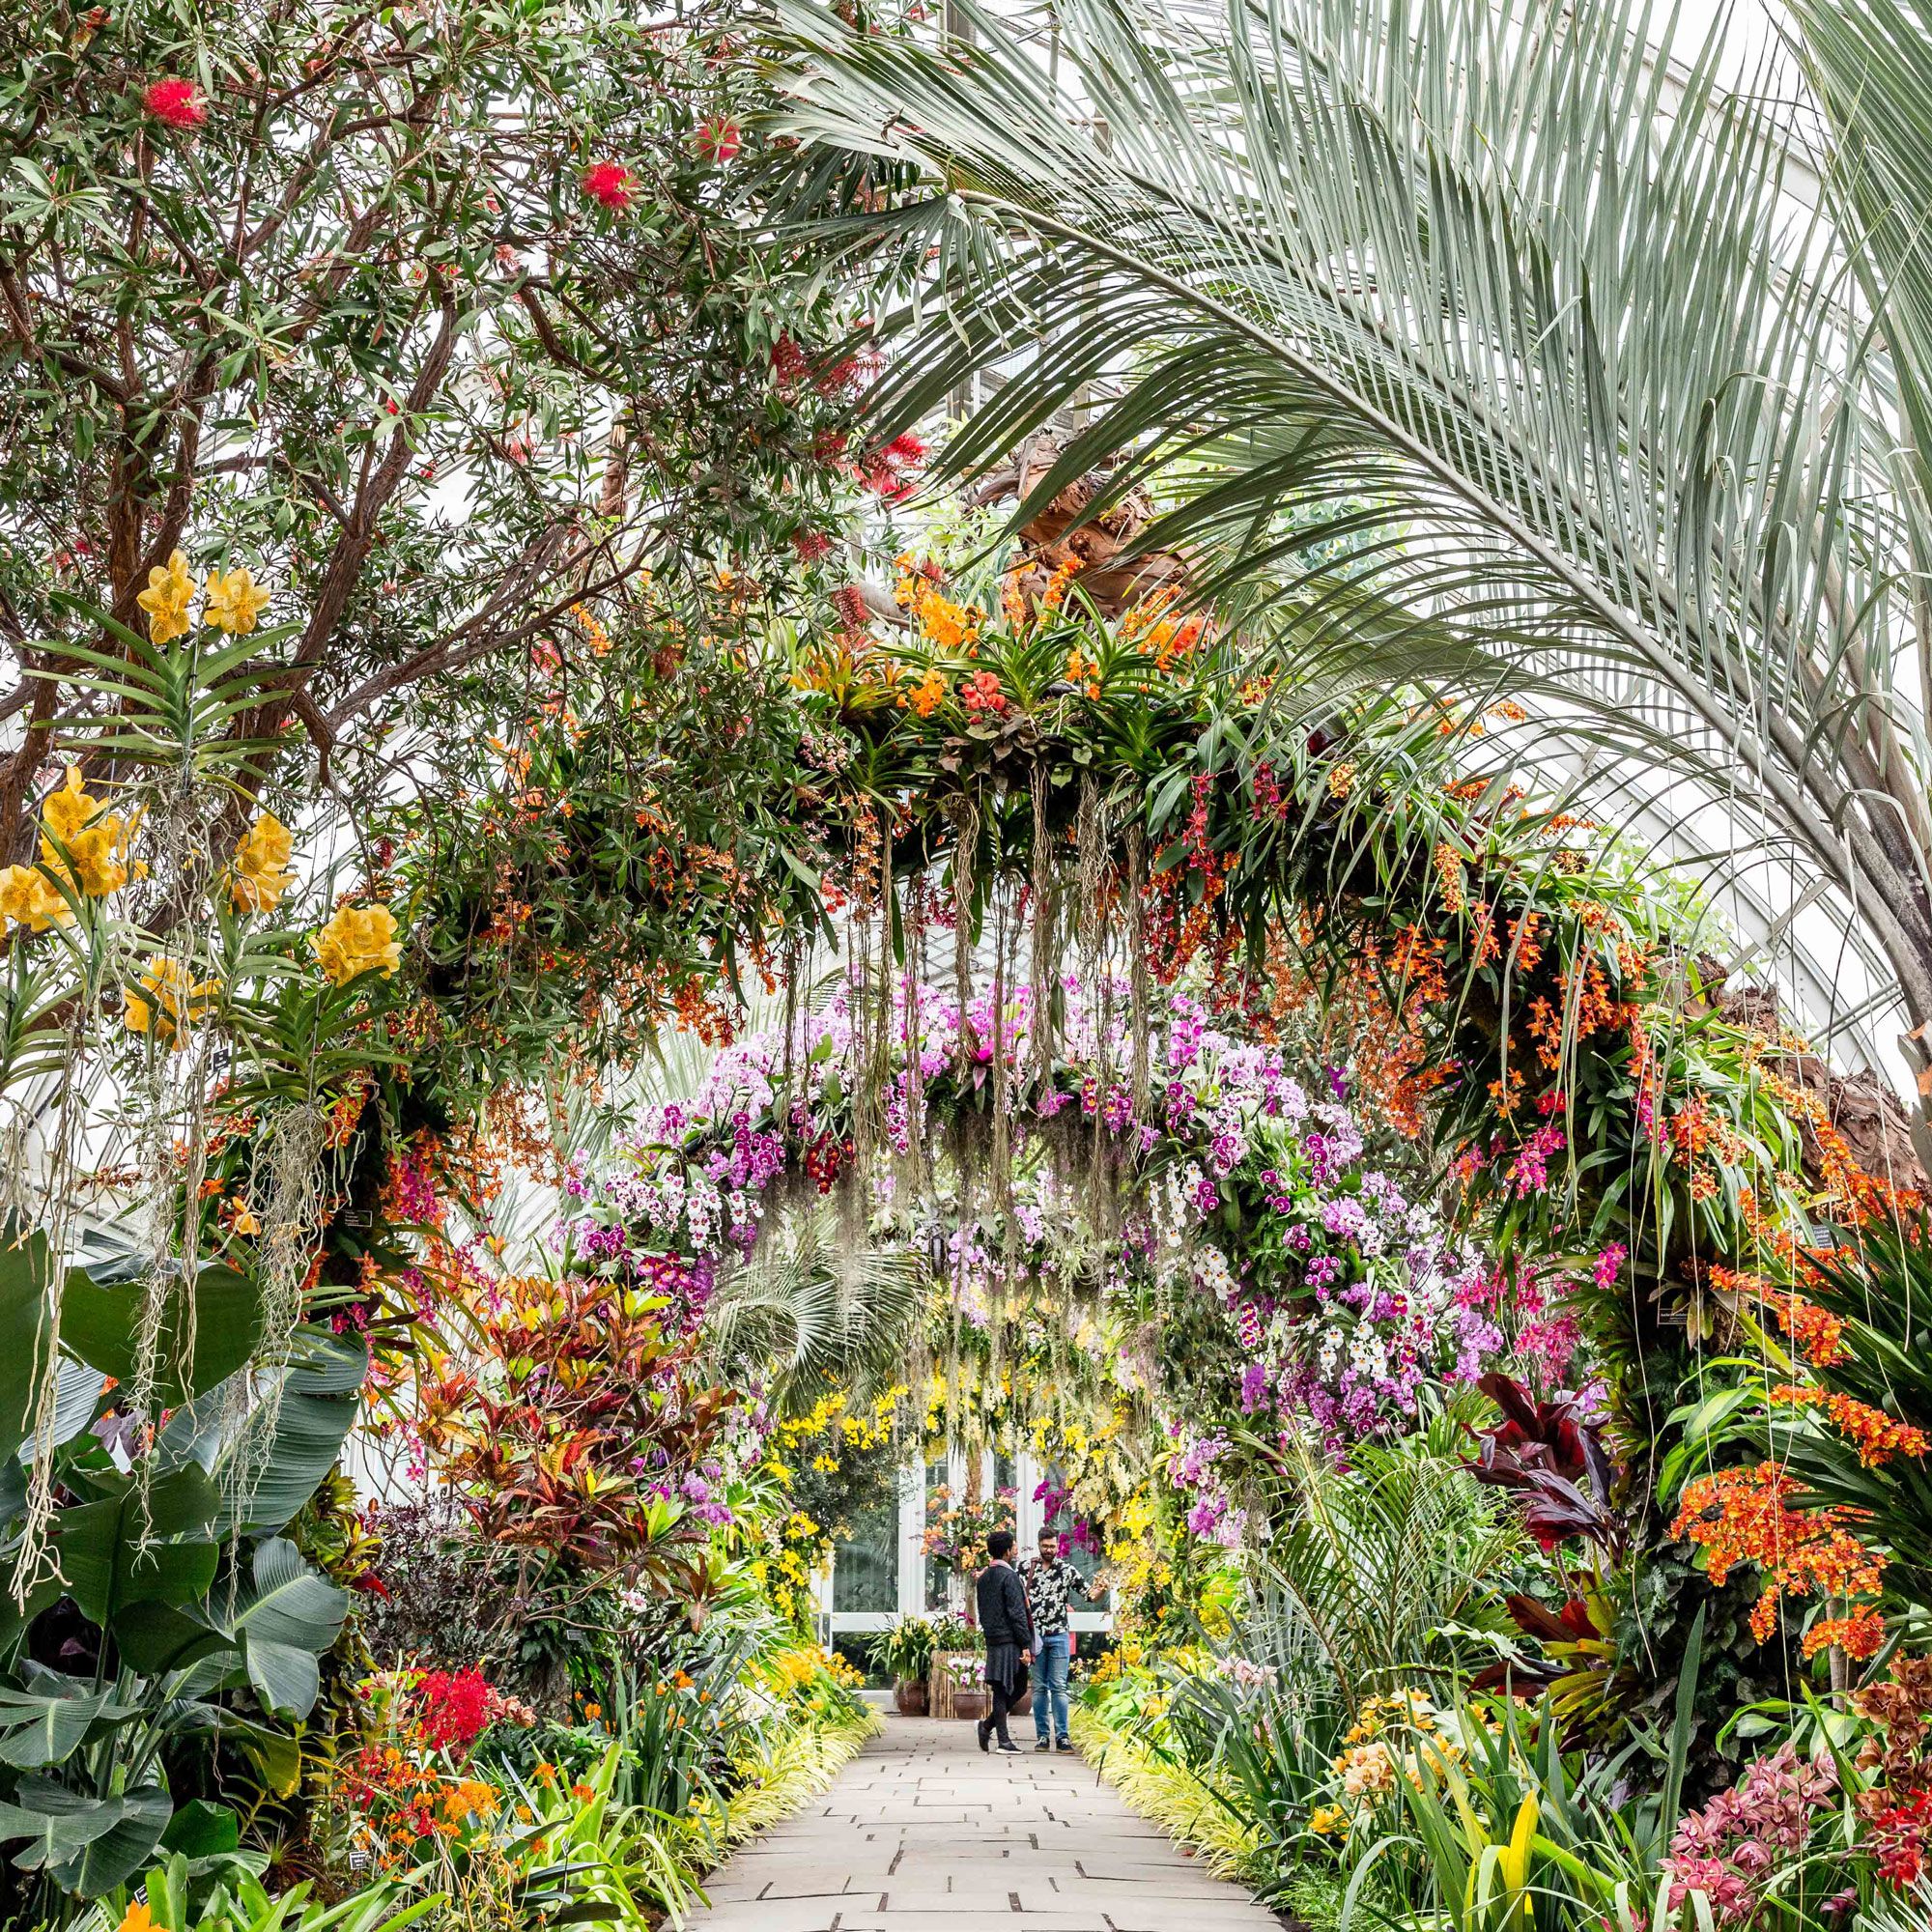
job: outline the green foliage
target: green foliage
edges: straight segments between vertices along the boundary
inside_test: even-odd
[[[1923,620],[1903,599],[1932,519],[1923,463],[1894,461],[1893,412],[1926,409],[1923,240],[1899,211],[1923,204],[1932,171],[1914,76],[1932,43],[1921,7],[1824,0],[1801,14],[1802,42],[1827,105],[1822,207],[1801,239],[1783,216],[1791,163],[1784,92],[1730,83],[1722,23],[1686,42],[1667,100],[1652,50],[1670,26],[1656,9],[1603,0],[1548,23],[1535,8],[1434,0],[1423,9],[1294,0],[1200,23],[1179,7],[1055,9],[1055,63],[1034,59],[1030,20],[974,6],[957,16],[977,50],[963,79],[951,45],[798,0],[780,10],[792,128],[809,146],[870,157],[885,190],[870,222],[841,221],[827,240],[840,249],[930,247],[932,281],[888,324],[905,346],[878,398],[886,433],[999,371],[941,457],[951,473],[978,477],[1076,410],[1079,429],[1037,473],[1021,523],[1092,469],[1113,468],[1090,518],[1150,481],[1163,501],[1134,548],[1194,550],[1201,591],[1274,636],[1284,706],[1320,715],[1338,692],[1410,687],[1482,703],[1515,688],[1533,708],[1524,759],[1584,772],[1578,789],[1702,851],[1714,818],[1743,840],[1785,839],[1831,893],[1830,909],[1919,1021],[1932,1011],[1932,932],[1922,901],[1901,909],[1926,861],[1924,695],[1904,669]],[[1875,322],[1870,337],[1835,304],[1843,279],[1859,281]],[[1833,970],[1806,960],[1825,1004]]]
[[[922,1682],[926,1676],[937,1647],[937,1629],[929,1618],[914,1615],[901,1615],[872,1636],[866,1647],[868,1660],[874,1668],[895,1680]]]
[[[136,1894],[149,1910],[155,1932],[401,1932],[442,1909],[445,1901],[438,1893],[406,1902],[400,1888],[379,1883],[333,1906],[313,1898],[307,1884],[298,1884],[272,1896],[256,1877],[242,1871],[226,1871],[212,1888],[195,1884],[197,1861],[179,1851],[150,1873]],[[104,1908],[88,1927],[112,1932],[116,1918]]]
[[[1266,1661],[1289,1661],[1316,1650],[1323,1659],[1347,1708],[1401,1689],[1420,1672],[1452,1666],[1468,1642],[1507,1629],[1497,1586],[1522,1547],[1521,1532],[1492,1492],[1476,1486],[1454,1448],[1460,1422],[1452,1410],[1437,1417],[1424,1434],[1389,1445],[1356,1444],[1349,1470],[1338,1472],[1305,1449],[1291,1463],[1293,1490],[1278,1515],[1283,1527],[1267,1548],[1263,1574],[1271,1585],[1261,1626],[1273,1634]]]
[[[224,719],[208,751],[249,782],[316,767],[282,734],[297,715],[324,774],[365,805],[384,785],[391,731],[458,757],[525,685],[532,647],[555,648],[573,605],[620,603],[646,575],[699,585],[726,555],[771,569],[777,545],[823,513],[836,470],[813,445],[843,405],[809,381],[777,382],[772,355],[785,333],[822,334],[832,315],[827,285],[796,270],[767,232],[755,74],[706,17],[650,33],[607,0],[464,8],[437,22],[346,15],[324,0],[256,14],[188,0],[140,0],[104,17],[69,4],[0,27],[0,220],[9,276],[0,569],[11,646],[54,642],[30,706],[30,753],[0,798],[0,845],[17,857],[23,785],[58,711],[98,706],[91,677],[143,674],[62,599],[78,589],[130,628],[150,571],[182,548],[192,561],[250,564],[287,628],[236,643],[234,671],[282,675]],[[170,124],[146,92],[173,80],[195,124]],[[585,185],[599,161],[620,170],[612,208]],[[731,129],[728,161],[703,129]]]
[[[298,1775],[298,1746],[281,1720],[305,1719],[319,1694],[318,1656],[333,1646],[349,1604],[279,1533],[332,1467],[355,1414],[367,1356],[360,1341],[298,1326],[280,1364],[239,1368],[256,1345],[260,1311],[236,1278],[213,1266],[204,1271],[193,1351],[173,1346],[160,1383],[174,1376],[176,1408],[150,1443],[105,1393],[107,1374],[128,1375],[125,1291],[71,1269],[61,1298],[76,1319],[61,1327],[61,1403],[55,1418],[52,1473],[59,1496],[47,1538],[58,1572],[27,1573],[24,1603],[5,1605],[6,1672],[0,1686],[0,1838],[14,1843],[14,1864],[77,1900],[112,1892],[147,1862],[196,1787],[196,1767],[216,1745],[238,1751],[265,1789],[291,1790]],[[23,1331],[50,1332],[46,1247],[38,1234],[4,1253],[5,1309]],[[4,1357],[6,1412],[22,1410],[37,1357],[30,1348]],[[5,1546],[19,1551],[28,1493],[17,1468],[6,1501]]]

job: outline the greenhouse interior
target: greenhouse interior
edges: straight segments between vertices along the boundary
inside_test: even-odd
[[[1917,0],[45,0],[0,20],[0,1932],[1795,1932],[1932,1929],[1932,5]]]

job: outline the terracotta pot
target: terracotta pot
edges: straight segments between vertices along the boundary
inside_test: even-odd
[[[976,1722],[988,1717],[992,1707],[991,1693],[982,1688],[955,1690],[952,1699],[952,1710],[955,1718]]]
[[[923,1678],[911,1679],[899,1678],[895,1686],[895,1708],[899,1714],[911,1717],[923,1717],[929,1711],[929,1695],[927,1684]]]

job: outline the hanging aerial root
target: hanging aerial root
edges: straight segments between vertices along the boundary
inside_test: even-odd
[[[1147,884],[1147,843],[1144,824],[1137,815],[1127,833],[1127,933],[1129,991],[1131,1010],[1130,1087],[1135,1123],[1145,1120],[1149,1098],[1150,1062],[1151,991],[1147,953],[1146,900]]]
[[[33,1357],[37,1381],[32,1393],[31,1459],[21,1530],[15,1548],[11,1594],[21,1610],[42,1579],[63,1577],[50,1538],[54,1508],[54,1462],[58,1425],[60,1340],[66,1255],[78,1194],[76,1183],[86,1111],[84,1066],[88,1039],[98,1036],[100,1016],[99,997],[75,1001],[65,1031],[43,1171],[43,1233],[50,1275],[43,1290]]]
[[[327,1158],[330,1110],[311,1099],[287,1110],[269,1126],[260,1143],[250,1179],[250,1205],[260,1224],[256,1269],[261,1291],[261,1334],[255,1352],[256,1371],[234,1378],[229,1393],[230,1419],[241,1430],[237,1449],[229,1463],[225,1499],[231,1520],[238,1525],[247,1520],[256,1488],[267,1468],[276,1432],[291,1343],[303,1315],[304,1291],[316,1247],[321,1237],[329,1189]]]
[[[961,797],[951,806],[955,835],[952,883],[954,923],[954,966],[955,993],[959,1009],[958,1042],[958,1068],[962,1077],[971,1073],[978,1048],[969,1015],[972,997],[972,910],[975,893],[975,851],[978,834],[978,812],[971,800]]]
[[[1029,896],[1031,1029],[1030,1078],[1036,1093],[1043,1093],[1051,1082],[1058,1053],[1054,994],[1058,966],[1056,948],[1058,911],[1054,864],[1047,825],[1048,770],[1043,759],[1035,763],[1030,778],[1033,830]]]

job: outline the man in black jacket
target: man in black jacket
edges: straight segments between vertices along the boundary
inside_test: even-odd
[[[986,1646],[985,1677],[992,1695],[992,1715],[978,1725],[978,1742],[982,1752],[988,1751],[991,1735],[997,1730],[1002,1753],[1017,1753],[1020,1747],[1012,1742],[1009,1728],[1009,1712],[1028,1690],[1028,1669],[1036,1645],[1026,1590],[1010,1561],[1016,1542],[1011,1531],[998,1530],[987,1537],[989,1562],[977,1580],[977,1616]]]

